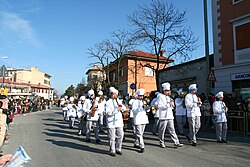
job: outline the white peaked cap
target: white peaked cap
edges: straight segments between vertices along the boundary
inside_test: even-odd
[[[92,89],[90,90],[89,90],[87,94],[88,94],[89,98],[91,95],[94,95],[94,90]]]
[[[101,95],[99,96],[103,95],[103,91],[100,90],[98,93],[98,95]]]
[[[86,97],[85,96],[81,96],[80,99],[81,101],[86,99]]]
[[[182,87],[181,90],[180,88],[177,92],[179,96],[183,91]]]
[[[70,97],[69,100],[71,102],[75,101],[74,100],[74,97]]]
[[[168,90],[172,90],[170,89],[171,85],[167,82],[162,84],[163,91]]]
[[[197,90],[197,85],[196,84],[192,84],[189,86],[189,90]]]
[[[61,101],[65,101],[65,99],[63,98],[61,98]]]
[[[144,95],[145,91],[145,89],[138,89],[137,91],[137,95],[142,96]]]
[[[215,95],[217,98],[225,97],[223,95],[223,92],[221,91],[219,92]]]
[[[118,90],[113,87],[110,87],[109,90],[110,93],[114,93],[118,94]]]
[[[66,94],[65,99],[68,99],[68,96]]]

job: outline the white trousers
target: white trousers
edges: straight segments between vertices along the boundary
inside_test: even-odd
[[[93,124],[93,127],[95,135],[95,140],[99,140],[99,134],[98,125],[98,121],[88,121],[90,120],[86,121],[86,137],[87,141],[89,138],[90,140],[91,128]]]
[[[159,120],[159,129],[158,134],[159,132],[159,138],[160,144],[164,144],[164,137],[166,128],[167,128],[170,134],[171,139],[174,141],[174,144],[179,144],[179,140],[176,134],[174,126],[174,120],[172,119],[168,119],[166,120]]]
[[[199,130],[201,125],[200,120],[200,116],[197,116],[193,117],[188,117],[189,127],[189,133],[188,135],[192,142],[192,143],[196,143],[197,142],[196,138],[196,134],[197,134]]]
[[[139,144],[140,148],[144,148],[145,147],[144,144],[143,135],[146,125],[145,124],[143,125],[135,125],[136,133],[136,138],[137,138],[135,142],[135,145],[138,145]],[[136,142],[138,141],[139,143]]]
[[[123,127],[118,127],[116,128],[108,128],[108,136],[109,140],[110,150],[111,153],[115,153],[117,151],[121,151],[122,147],[122,143],[124,135]]]
[[[221,141],[222,139],[225,140],[226,140],[228,126],[227,128],[227,122],[222,122],[220,123],[215,123],[216,129],[216,135],[217,141]]]

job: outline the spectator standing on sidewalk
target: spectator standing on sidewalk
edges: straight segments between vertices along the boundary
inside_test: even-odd
[[[6,123],[7,115],[3,113],[3,109],[2,108],[3,103],[4,102],[0,101],[0,147],[2,146],[5,138],[6,132]]]
[[[227,133],[227,129],[228,129],[227,125],[227,121],[226,114],[228,110],[228,109],[223,101],[223,92],[218,92],[216,95],[216,100],[213,104],[214,119],[214,123],[216,128],[216,134],[217,142],[220,143],[227,143],[226,139]]]

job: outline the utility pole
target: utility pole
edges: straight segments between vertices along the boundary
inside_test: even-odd
[[[210,71],[210,66],[209,51],[209,44],[208,29],[208,23],[207,8],[207,0],[205,0],[203,1],[204,9],[204,24],[205,40],[205,49],[206,65],[206,76],[208,76]],[[210,81],[206,81],[207,85],[206,83],[207,92],[208,94],[211,90],[211,85]]]

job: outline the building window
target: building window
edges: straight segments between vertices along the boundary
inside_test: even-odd
[[[240,63],[249,62],[250,60],[250,56],[249,58],[250,52],[250,18],[248,18],[248,20],[239,21],[235,23],[234,24],[234,51],[235,63]]]
[[[146,66],[145,69],[145,76],[153,77],[154,75],[154,67],[150,66]]]
[[[242,1],[243,0],[232,0],[232,3],[235,4]]]
[[[250,22],[246,24],[245,24],[235,27],[236,37],[236,50],[247,49],[245,48],[250,48]]]
[[[122,77],[124,76],[124,68],[122,66],[119,71],[119,76]]]
[[[46,80],[44,80],[44,84],[50,85],[50,81]]]

